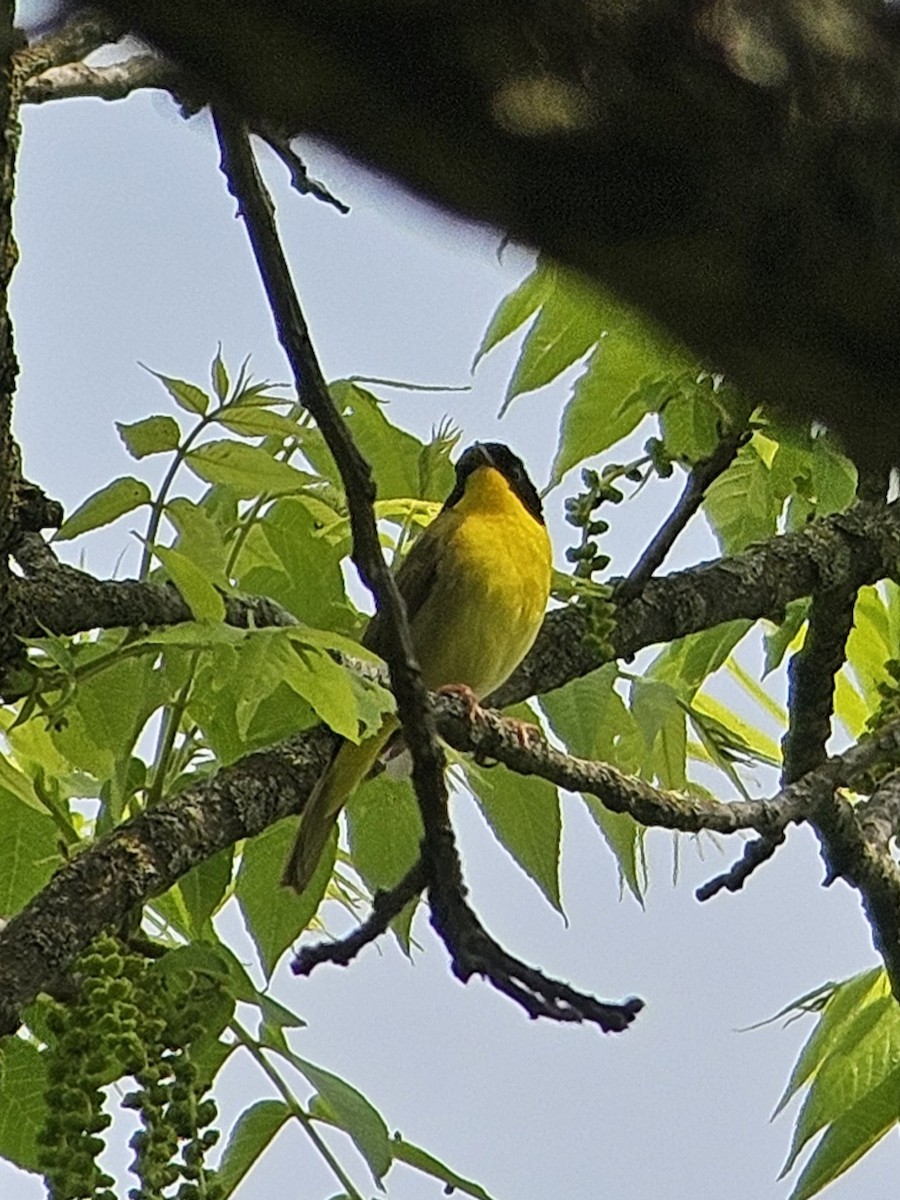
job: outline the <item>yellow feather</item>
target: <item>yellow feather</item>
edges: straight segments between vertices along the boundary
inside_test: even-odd
[[[509,677],[531,648],[540,627],[549,595],[551,572],[551,548],[545,525],[528,512],[502,472],[485,465],[468,475],[461,499],[441,512],[426,534],[436,555],[434,577],[426,596],[410,621],[413,643],[426,686],[432,691],[449,684],[465,684],[480,698],[489,695]],[[391,717],[375,736],[358,745],[343,743],[315,787],[303,815],[298,836],[282,881],[300,891],[309,884],[342,805],[373,767],[399,723]]]

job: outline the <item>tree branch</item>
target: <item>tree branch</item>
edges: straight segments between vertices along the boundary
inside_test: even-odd
[[[120,100],[139,89],[159,89],[172,91],[179,81],[179,72],[172,63],[153,53],[133,56],[121,62],[93,68],[82,61],[65,62],[29,79],[23,90],[23,103],[37,104],[74,98],[92,97],[109,101]]]
[[[50,34],[17,53],[16,57],[17,65],[24,79],[30,79],[56,67],[77,62],[103,46],[118,42],[126,32],[126,23],[108,12],[81,10]]]
[[[461,865],[450,820],[444,771],[445,763],[429,701],[416,660],[403,600],[382,552],[374,512],[375,491],[369,467],[360,454],[328,392],[278,237],[272,202],[259,175],[245,126],[223,108],[214,108],[214,119],[222,153],[222,166],[246,226],[279,337],[292,368],[299,395],[317,423],[341,473],[349,506],[355,565],[374,598],[378,612],[386,618],[386,660],[406,743],[412,754],[412,778],[424,826],[422,853],[427,878],[432,923],[449,951],[455,973],[464,980],[477,972],[524,1005],[531,1014],[574,1020],[577,992],[561,997],[560,986],[519,963],[490,938],[467,903]],[[580,1012],[606,1029],[625,1029],[639,1009],[631,1002],[623,1006],[607,1005],[584,996]]]
[[[792,600],[836,587],[857,588],[895,575],[900,557],[900,503],[885,505],[857,505],[849,512],[832,516],[738,554],[648,581],[640,595],[616,608],[616,626],[610,635],[615,657],[628,659],[650,644],[663,644],[735,619],[778,619]],[[508,682],[489,699],[492,705],[502,708],[538,693],[548,691],[600,667],[604,661],[588,639],[589,616],[575,606],[549,612],[533,650]]]
[[[731,434],[721,439],[712,454],[692,467],[681,496],[672,512],[652,540],[629,575],[617,586],[614,599],[618,603],[623,603],[637,596],[663,563],[677,539],[700,508],[708,488],[734,461],[741,447],[750,437],[749,431],[742,429],[739,433]]]
[[[173,585],[127,580],[99,580],[84,571],[59,562],[42,538],[30,534],[16,549],[16,559],[25,571],[24,577],[13,577],[11,584],[11,628],[17,637],[40,637],[46,634],[69,635],[97,628],[160,626],[183,623],[194,619],[190,608]],[[297,619],[268,597],[227,595],[225,623],[241,628],[294,625]]]

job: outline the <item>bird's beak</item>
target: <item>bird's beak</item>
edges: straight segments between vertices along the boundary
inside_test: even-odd
[[[484,443],[477,442],[472,445],[469,452],[478,465],[482,465],[492,467],[496,466],[487,447]]]

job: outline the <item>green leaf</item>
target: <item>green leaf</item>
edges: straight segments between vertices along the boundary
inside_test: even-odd
[[[585,370],[574,383],[572,394],[562,413],[557,450],[551,469],[550,486],[556,486],[571,468],[588,458],[601,453],[628,435],[646,415],[637,386],[640,364],[637,354],[631,355],[632,348],[624,340],[606,337],[589,359]]]
[[[180,551],[170,548],[155,546],[154,553],[164,566],[167,573],[185,602],[189,607],[195,620],[202,621],[220,622],[224,620],[226,609],[225,599],[210,580],[206,572],[197,564]]]
[[[388,1130],[379,1112],[361,1093],[337,1076],[303,1059],[293,1056],[291,1060],[316,1090],[328,1116],[349,1134],[366,1161],[378,1183],[391,1166],[392,1157]]]
[[[59,863],[60,853],[58,846],[60,831],[52,817],[22,803],[19,798],[0,787],[0,871],[0,913],[11,914],[18,912],[47,882]]]
[[[353,628],[355,617],[347,602],[341,565],[348,548],[343,539],[335,543],[323,533],[320,523],[309,509],[305,497],[279,499],[269,509],[263,522],[255,524],[246,537],[235,570],[240,588],[251,593],[269,596],[305,623],[316,627],[347,631]]]
[[[149,368],[143,367],[162,383],[171,397],[182,409],[197,415],[204,415],[208,408],[210,401],[208,396],[198,387],[185,381],[156,372]]]
[[[518,395],[544,387],[588,352],[598,341],[604,329],[601,312],[594,288],[574,272],[565,271],[554,264],[547,264],[539,268],[547,273],[549,286],[534,322],[526,334],[518,360],[500,411],[501,416]]]
[[[561,823],[558,790],[547,781],[534,776],[523,776],[510,771],[501,765],[487,770],[470,761],[461,764],[468,783],[494,835],[525,873],[535,882],[552,906],[562,913],[559,879],[559,866],[561,839]],[[534,714],[525,706],[518,706],[510,714],[533,722]]]
[[[336,837],[332,839],[308,888],[299,896],[291,890],[278,885],[297,830],[297,822],[294,817],[279,822],[245,844],[235,884],[235,893],[248,930],[257,950],[267,978],[271,976],[281,955],[308,926],[318,909],[334,868]]]
[[[841,1028],[841,1034],[816,1072],[795,1129],[785,1171],[790,1170],[800,1151],[810,1138],[861,1104],[891,1076],[900,1076],[900,1009],[891,995],[882,995],[858,1010]],[[900,1120],[900,1089],[895,1094],[896,1100],[894,1118]]]
[[[635,679],[632,684],[631,707],[635,721],[642,734],[647,753],[642,764],[641,773],[645,778],[657,780],[664,788],[679,790],[687,788],[686,767],[686,739],[685,714],[676,691],[668,684],[651,680]]]
[[[408,780],[392,779],[384,772],[358,788],[348,802],[346,809],[350,850],[355,867],[371,891],[386,890],[396,885],[416,862],[419,854],[423,831],[418,803]]]
[[[349,847],[354,867],[371,891],[386,890],[398,883],[418,859],[423,831],[419,807],[409,780],[391,778],[385,772],[375,778],[367,781],[354,792],[345,809],[347,821]],[[408,954],[410,949],[410,929],[418,904],[416,898],[392,922],[391,928],[404,952]]]
[[[679,639],[671,643],[658,654],[644,676],[668,683],[685,699],[691,699],[708,677],[718,671],[738,644],[754,625],[750,620],[736,620]]]
[[[80,681],[65,711],[65,721],[52,732],[53,743],[75,768],[88,772],[101,783],[112,782],[117,790],[116,798],[120,803],[124,798],[132,750],[139,735],[152,713],[170,698],[169,687],[163,672],[155,666],[152,655],[146,655],[117,659],[95,674]]]
[[[392,424],[384,413],[387,405],[365,389],[347,380],[332,383],[329,389],[331,396],[345,420],[355,443],[371,466],[379,501],[400,498],[443,501],[453,486],[454,472],[448,456],[454,440],[439,437],[428,447],[416,437]],[[325,476],[339,485],[331,455],[323,447],[317,450],[312,439],[304,439],[304,452],[312,464]]]
[[[769,468],[761,457],[753,441],[741,448],[734,463],[711,484],[706,494],[704,510],[723,553],[734,554],[744,549],[753,542],[764,540],[776,532],[777,517],[783,505],[776,495]]]
[[[241,1114],[231,1132],[215,1177],[216,1184],[222,1188],[222,1200],[231,1195],[280,1130],[292,1116],[290,1107],[282,1100],[269,1099],[256,1102]]]
[[[47,1114],[45,1095],[47,1086],[45,1057],[31,1044],[16,1036],[8,1036],[0,1045],[0,1155],[24,1170],[35,1172],[39,1170],[40,1155],[36,1136],[44,1125]]]
[[[131,424],[116,422],[116,427],[123,442],[131,455],[137,459],[177,449],[180,442],[181,432],[179,425],[170,415],[155,415]]]
[[[349,670],[335,662],[327,652],[306,635],[302,627],[255,630],[251,632],[240,651],[240,670],[246,672],[244,694],[237,697],[236,712],[239,731],[246,733],[252,716],[262,696],[269,694],[280,683],[284,683],[306,702],[331,729],[354,742],[360,739],[360,721],[356,690],[351,682]],[[245,686],[251,679],[254,683],[251,690]]]
[[[473,372],[483,357],[523,325],[546,299],[553,286],[553,278],[550,272],[542,266],[538,267],[520,283],[517,288],[503,299],[491,320],[472,364]]]
[[[206,507],[183,497],[178,497],[165,504],[165,515],[171,520],[178,532],[174,548],[198,566],[208,578],[210,583],[223,587],[227,586],[226,568],[228,561],[228,552],[220,525],[213,519]]]
[[[892,1072],[882,1083],[836,1120],[826,1132],[803,1171],[791,1195],[790,1200],[808,1200],[854,1164],[898,1123],[900,1087],[900,1068]]]
[[[633,761],[621,761],[620,740],[623,731],[634,728],[633,718],[621,697],[614,689],[618,676],[615,664],[608,665],[541,697],[539,702],[553,732],[564,744],[568,752],[577,757],[608,762],[630,772],[637,768]],[[627,814],[614,813],[604,807],[598,797],[582,793],[583,800],[602,836],[615,856],[621,877],[638,901],[642,900],[644,882],[642,869],[644,829]]]
[[[245,437],[263,437],[296,438],[304,432],[295,419],[261,407],[248,406],[246,407],[229,407],[216,416],[216,421],[231,431]]]
[[[204,443],[186,455],[185,462],[199,477],[209,483],[226,485],[241,498],[251,499],[261,495],[295,493],[315,481],[315,477],[273,457],[262,448],[226,439]]]
[[[711,454],[720,440],[719,428],[722,414],[709,385],[698,384],[690,388],[678,387],[663,406],[660,416],[660,428],[666,449],[673,459],[690,464],[697,463]]]
[[[459,1175],[426,1151],[406,1141],[396,1134],[391,1142],[391,1148],[394,1158],[437,1180],[445,1185],[444,1192],[448,1195],[458,1192],[478,1200],[492,1200],[491,1196],[478,1184]]]
[[[151,493],[147,484],[132,477],[121,477],[98,491],[81,504],[54,534],[52,540],[59,541],[70,540],[86,532],[106,525],[151,501]]]
[[[808,616],[810,604],[808,596],[789,602],[785,610],[784,619],[770,632],[764,632],[765,659],[764,676],[777,668],[802,628]]]
[[[220,401],[224,401],[228,393],[229,387],[229,380],[228,373],[222,358],[221,347],[220,347],[211,365],[211,380],[214,392]]]
[[[183,876],[177,885],[180,891],[186,911],[190,919],[190,932],[197,936],[201,935],[210,919],[219,908],[227,893],[231,881],[234,847],[226,847],[211,858],[204,861]]]
[[[886,663],[897,655],[896,644],[892,639],[891,619],[886,605],[878,586],[868,586],[860,589],[854,610],[853,626],[847,640],[847,660],[865,700],[871,709],[875,709],[881,700],[880,685],[889,681]]]

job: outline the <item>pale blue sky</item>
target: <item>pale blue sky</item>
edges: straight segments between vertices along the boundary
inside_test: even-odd
[[[389,1124],[504,1200],[599,1200],[787,1197],[790,1185],[775,1182],[790,1138],[790,1118],[767,1123],[809,1024],[739,1032],[827,979],[839,979],[876,961],[857,900],[842,883],[825,892],[814,840],[800,830],[740,894],[697,905],[692,889],[735,857],[739,847],[683,844],[679,884],[673,888],[671,839],[650,835],[651,884],[646,911],[619,895],[614,862],[575,797],[566,798],[563,873],[567,928],[495,843],[471,805],[459,800],[456,811],[475,906],[491,931],[523,958],[607,998],[641,994],[648,1007],[627,1035],[605,1038],[592,1029],[529,1022],[516,1007],[477,981],[464,988],[449,973],[445,954],[423,920],[415,931],[425,949],[412,968],[391,943],[370,949],[347,971],[324,967],[304,982],[279,971],[276,992],[309,1022],[295,1038],[298,1052],[356,1084],[378,1104]],[[114,105],[84,100],[26,111],[16,216],[21,258],[11,294],[22,373],[16,415],[27,473],[70,508],[118,473],[135,471],[112,425],[166,409],[164,394],[137,362],[204,384],[218,342],[232,365],[250,353],[256,375],[287,379],[245,239],[217,167],[217,155],[205,117],[184,124],[168,100],[144,95]],[[456,385],[469,382],[468,366],[495,305],[528,268],[528,256],[511,249],[498,261],[499,235],[439,216],[318,147],[309,147],[310,167],[353,207],[349,217],[287,192],[281,167],[269,164],[285,241],[326,375],[363,374]],[[486,360],[466,395],[396,395],[392,410],[401,422],[424,433],[447,412],[472,437],[499,436],[522,453],[539,485],[547,478],[565,387],[520,399],[501,423],[495,417],[516,350],[511,345]],[[300,1134],[282,1135],[239,1192],[241,1200],[269,1194],[324,1200],[339,1190]],[[900,1151],[894,1134],[827,1193],[829,1200],[864,1200],[895,1194]],[[658,488],[647,504],[617,509],[609,542],[618,570],[626,569],[673,495]],[[132,571],[138,548],[128,521],[74,545],[96,572]],[[226,1116],[265,1091],[251,1065],[229,1069],[222,1103]],[[440,1188],[399,1167],[387,1178],[391,1200],[439,1200]],[[41,1184],[0,1166],[0,1193],[9,1200],[38,1200]],[[679,549],[683,562],[713,554],[713,546],[701,528]],[[553,529],[560,531],[561,494],[550,501]],[[363,1167],[353,1168],[358,1187],[372,1195]]]

